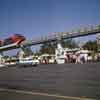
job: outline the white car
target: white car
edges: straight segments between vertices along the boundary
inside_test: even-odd
[[[40,63],[38,59],[34,59],[33,62],[35,64],[39,64]]]
[[[30,65],[35,65],[39,64],[39,63],[38,59],[34,59],[34,61],[32,58],[26,57],[28,58],[19,59],[19,64]]]

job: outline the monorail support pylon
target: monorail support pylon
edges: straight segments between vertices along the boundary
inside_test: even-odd
[[[0,64],[3,64],[3,60],[4,62],[3,57],[3,52],[0,52]]]
[[[33,53],[30,46],[24,46],[22,45],[20,46],[21,50],[19,52],[18,57],[19,59],[23,59],[25,56],[29,56],[33,54]]]

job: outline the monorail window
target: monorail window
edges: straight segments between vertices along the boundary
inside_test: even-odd
[[[2,45],[6,45],[14,43],[12,42],[14,41],[10,38],[8,38],[4,40],[4,44]]]

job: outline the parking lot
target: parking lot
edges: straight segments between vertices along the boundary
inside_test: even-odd
[[[30,92],[42,93],[55,94],[63,96],[74,97],[81,98],[83,97],[88,98],[92,98],[96,99],[100,98],[100,71],[100,63],[89,63],[87,64],[62,64],[58,65],[56,64],[40,65],[33,67],[35,66],[18,66],[4,67],[0,68],[0,88],[12,89],[17,90],[32,91]],[[4,92],[1,91],[0,96],[0,98],[3,97]],[[59,100],[63,100],[64,98],[60,99],[56,99]],[[39,100],[39,98],[38,98],[34,100]],[[10,93],[9,95],[13,94],[14,93]],[[48,99],[42,99],[45,100],[50,100]],[[52,98],[51,96],[50,98]],[[31,100],[30,98],[29,100]],[[74,100],[73,98],[72,100]]]

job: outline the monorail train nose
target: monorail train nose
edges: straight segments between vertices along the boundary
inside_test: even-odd
[[[14,43],[18,42],[17,43],[19,44],[23,41],[27,39],[22,35],[20,34],[15,34],[10,37],[5,39],[4,40],[2,43],[0,41],[0,46],[8,45]]]
[[[11,37],[13,41],[13,42],[17,42],[19,44],[23,41],[27,39],[22,35],[20,34],[15,34]]]

